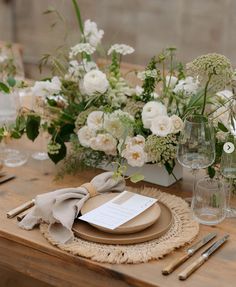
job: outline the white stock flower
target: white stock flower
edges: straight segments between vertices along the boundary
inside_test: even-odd
[[[84,22],[84,35],[86,39],[90,44],[91,46],[96,47],[100,43],[102,38],[103,38],[104,32],[103,30],[98,30],[97,24],[89,19]]]
[[[112,45],[108,51],[108,55],[112,54],[113,51],[122,55],[132,54],[135,50],[131,46],[124,44],[115,44],[113,45]]]
[[[142,120],[144,127],[150,129],[151,125],[151,122],[155,117],[163,115],[167,115],[167,110],[165,106],[162,103],[154,101],[150,101],[144,105],[142,112]]]
[[[173,89],[177,83],[178,82],[178,78],[172,75],[173,76],[167,75],[166,78],[166,86],[168,86]]]
[[[87,118],[87,123],[88,127],[94,130],[97,130],[102,129],[103,125],[104,117],[104,113],[101,111],[94,111],[90,113]]]
[[[117,142],[115,138],[111,135],[107,133],[105,134],[99,134],[95,137],[91,138],[90,143],[90,147],[95,150],[102,151],[109,155],[116,155],[117,152],[116,149]]]
[[[85,147],[89,147],[90,146],[90,142],[91,138],[95,137],[96,135],[95,131],[87,126],[83,126],[77,133],[78,138],[81,145]]]
[[[95,48],[88,43],[80,43],[72,47],[71,48],[69,55],[69,58],[72,59],[78,55],[78,54],[83,53],[87,53],[85,54],[89,55],[93,54],[96,50]]]
[[[117,118],[110,116],[106,116],[104,122],[104,129],[108,132],[114,137],[119,139],[120,138],[123,136],[124,132],[124,126],[123,126],[121,121]]]
[[[34,96],[42,97],[46,98],[46,97],[60,93],[61,89],[61,82],[59,78],[57,77],[53,77],[50,82],[49,80],[46,81],[36,81],[34,85],[31,89],[32,92]]]
[[[85,74],[84,78],[83,85],[85,91],[88,95],[92,95],[96,93],[100,93],[102,94],[106,92],[109,86],[109,83],[107,79],[106,74],[98,70],[91,70],[91,71],[86,74]]]
[[[194,79],[193,77],[187,77],[184,79],[179,81],[178,83],[173,90],[173,92],[178,93],[178,92],[182,92],[187,95],[191,95],[197,92],[197,91],[199,87],[199,81]]]
[[[121,155],[126,159],[128,164],[131,166],[136,167],[140,167],[144,165],[147,160],[147,155],[145,152],[143,147],[139,145],[128,145],[123,151]]]
[[[172,115],[170,118],[172,122],[173,129],[172,131],[173,133],[177,133],[181,131],[183,129],[184,125],[184,124],[181,118],[176,115]]]
[[[173,127],[173,125],[171,119],[167,116],[158,116],[154,118],[151,123],[151,127],[150,129],[154,135],[161,136],[159,137],[164,137],[171,133],[172,133]]]

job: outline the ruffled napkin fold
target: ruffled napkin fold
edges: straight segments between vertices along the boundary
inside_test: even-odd
[[[106,172],[94,177],[89,184],[85,184],[76,188],[66,188],[43,194],[36,196],[35,201],[35,205],[32,209],[19,224],[20,227],[24,229],[30,230],[36,225],[43,221],[49,223],[49,233],[58,243],[68,243],[72,241],[74,237],[72,230],[72,228],[74,221],[82,207],[88,198],[97,194],[112,191],[124,191],[125,187],[125,181],[122,177],[116,180],[113,177],[113,172]]]

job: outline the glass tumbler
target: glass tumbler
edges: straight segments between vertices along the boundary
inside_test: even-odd
[[[212,179],[208,177],[203,177],[205,178],[199,180],[196,184],[195,194],[192,201],[192,209],[194,218],[201,224],[210,225],[215,225],[219,223],[225,219],[226,215],[226,199],[225,186],[223,182],[219,180],[214,178]]]

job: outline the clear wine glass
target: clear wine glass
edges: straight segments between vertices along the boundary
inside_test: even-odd
[[[226,142],[224,145],[221,158],[220,169],[221,173],[225,178],[229,179],[228,193],[227,200],[227,204],[226,209],[227,213],[226,217],[236,217],[236,210],[235,208],[231,208],[230,205],[231,198],[233,187],[233,181],[236,177],[236,140],[235,136],[231,134],[227,137]]]
[[[190,168],[193,172],[194,177],[193,186],[193,196],[195,192],[196,176],[197,171],[200,169],[206,168],[213,164],[215,159],[215,149],[214,132],[211,124],[205,116],[199,115],[193,115],[186,118],[184,122],[184,127],[181,133],[179,138],[179,142],[177,150],[177,159],[180,164],[184,167]],[[188,201],[190,199],[185,199]]]

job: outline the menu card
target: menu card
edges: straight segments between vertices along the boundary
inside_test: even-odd
[[[79,217],[79,219],[87,222],[93,224],[113,230],[135,217],[144,211],[157,202],[157,199],[141,195],[127,191],[125,191],[120,194],[111,200],[89,212]]]

